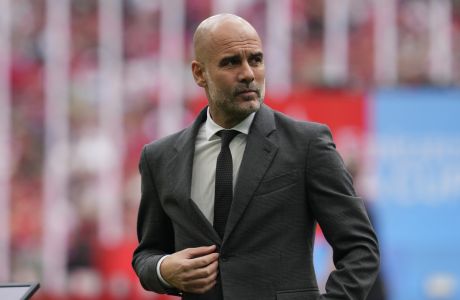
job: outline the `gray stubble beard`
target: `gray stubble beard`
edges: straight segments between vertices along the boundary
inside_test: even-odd
[[[233,101],[233,97],[226,94],[224,99],[219,100],[218,93],[214,87],[215,87],[214,83],[211,80],[211,85],[208,84],[208,90],[207,94],[210,103],[212,102],[219,110],[227,112],[225,113],[233,116],[237,119],[242,120],[246,118],[250,114],[259,110],[261,105],[264,101],[265,93],[265,81],[262,85],[258,90],[258,107],[251,107],[247,109],[243,109]]]

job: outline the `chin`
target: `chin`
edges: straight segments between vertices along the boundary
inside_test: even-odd
[[[260,109],[261,103],[258,99],[256,99],[254,100],[242,103],[239,106],[239,110],[243,112],[243,111],[247,113],[248,114],[258,111]]]
[[[241,103],[233,108],[233,114],[237,116],[238,116],[239,119],[243,119],[247,117],[250,113],[257,112],[260,108],[261,104],[258,100],[254,100],[256,101],[253,101]]]

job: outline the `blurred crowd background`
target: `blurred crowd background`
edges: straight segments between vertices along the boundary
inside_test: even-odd
[[[190,71],[192,34],[200,21],[217,12],[234,12],[252,23],[264,41],[267,76],[267,103],[295,117],[327,123],[332,129],[338,148],[355,177],[356,188],[366,201],[382,243],[382,279],[386,299],[405,300],[440,299],[460,299],[460,217],[460,0],[51,0],[0,0],[0,282],[41,282],[41,288],[35,299],[170,299],[143,291],[130,267],[131,256],[136,243],[136,220],[140,194],[140,180],[137,168],[140,152],[144,144],[186,126],[206,103],[203,91],[195,86]],[[316,260],[318,277],[322,285],[331,266],[330,251],[318,229]]]

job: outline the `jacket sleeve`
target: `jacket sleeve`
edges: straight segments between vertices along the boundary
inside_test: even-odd
[[[175,289],[169,289],[162,284],[157,274],[156,268],[159,260],[162,256],[174,252],[174,231],[170,220],[162,208],[151,168],[148,162],[148,148],[144,146],[139,165],[139,169],[141,176],[141,198],[137,223],[137,232],[139,244],[135,250],[133,256],[132,265],[143,287],[148,290],[164,294],[164,293],[178,295],[179,291]]]
[[[320,299],[351,299],[356,300],[365,299],[377,275],[379,266],[379,255],[378,244],[376,236],[365,209],[363,201],[355,195],[352,179],[336,149],[329,130],[326,126],[320,125],[317,136],[310,143],[307,155],[307,193],[312,210],[326,238],[333,250],[333,258],[335,269],[330,275],[326,284],[326,293],[320,296]]]

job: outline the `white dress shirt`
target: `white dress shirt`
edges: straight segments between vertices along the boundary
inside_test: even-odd
[[[214,213],[215,180],[216,162],[221,149],[221,140],[217,133],[225,129],[213,121],[210,116],[208,107],[207,120],[200,128],[196,138],[192,176],[191,189],[191,199],[196,203],[198,207],[211,224],[213,223]],[[252,113],[245,119],[231,129],[241,132],[234,137],[229,146],[232,155],[233,167],[233,189],[235,185],[246,144],[247,134],[252,123],[255,113]]]
[[[195,142],[195,148],[193,164],[191,188],[191,198],[196,204],[208,221],[213,225],[214,211],[215,181],[216,165],[217,158],[221,148],[221,140],[217,133],[225,129],[213,121],[210,115],[208,107],[206,120],[199,129]],[[239,170],[245,149],[249,130],[254,118],[255,113],[251,113],[248,117],[231,129],[241,132],[230,141],[229,147],[232,155],[233,167],[233,188],[235,188]],[[167,256],[163,256],[158,263],[156,271],[161,282],[166,286],[171,287],[160,274],[160,266],[162,262]]]

